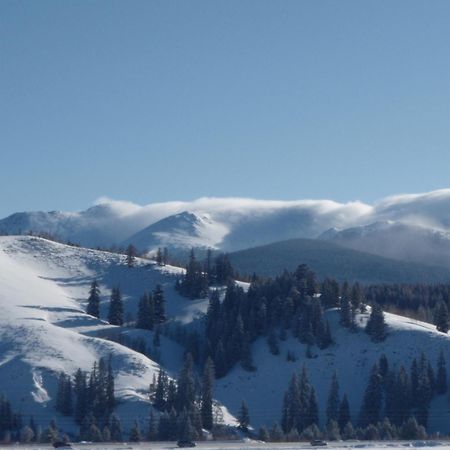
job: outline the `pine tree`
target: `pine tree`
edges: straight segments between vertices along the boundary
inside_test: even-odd
[[[269,348],[270,352],[274,355],[279,355],[280,351],[279,346],[278,339],[276,335],[274,330],[272,330],[269,335],[267,341]]]
[[[319,411],[318,402],[316,394],[314,387],[311,387],[310,396],[307,415],[305,423],[306,426],[310,426],[314,424],[318,425],[319,421]]]
[[[283,431],[278,423],[275,422],[272,427],[270,431],[270,440],[274,442],[280,442],[284,439],[284,435]]]
[[[58,379],[58,385],[56,397],[56,402],[55,407],[58,412],[63,413],[64,407],[64,399],[65,391],[66,377],[65,373],[61,372]]]
[[[424,427],[419,425],[414,417],[410,417],[403,425],[401,428],[400,433],[402,439],[413,440],[422,439],[426,439],[427,435]]]
[[[123,437],[122,426],[119,418],[114,414],[111,417],[111,425],[110,429],[111,435],[111,440],[114,442],[121,442],[123,441]]]
[[[87,406],[88,401],[87,396],[87,387],[86,374],[81,371],[81,369],[78,369],[74,377],[74,387],[75,401],[74,418],[76,423],[80,425],[85,417],[87,413]]]
[[[166,321],[165,304],[164,292],[161,285],[159,283],[155,289],[153,293],[154,311],[154,320],[157,325]]]
[[[382,392],[381,377],[380,377],[378,364],[376,363],[372,368],[362,403],[359,422],[361,427],[366,427],[370,424],[375,424],[379,421],[380,417],[382,402]]]
[[[352,314],[350,302],[348,298],[346,297],[342,297],[341,299],[340,316],[340,324],[344,327],[348,328],[351,327],[353,321],[352,320]]]
[[[196,389],[193,371],[193,361],[192,356],[188,353],[185,358],[185,361],[178,378],[177,386],[176,409],[177,411],[181,411],[185,410],[189,413],[191,413],[195,406]]]
[[[416,415],[418,423],[426,428],[427,427],[428,419],[429,408],[432,397],[432,386],[430,380],[428,368],[428,363],[424,353],[422,353],[418,365],[417,401],[416,403],[417,407],[417,411]]]
[[[157,440],[158,436],[158,432],[159,424],[157,416],[154,413],[152,408],[149,419],[149,427],[147,435],[147,440],[152,441],[153,441]]]
[[[136,258],[136,248],[131,244],[130,243],[126,250],[126,257],[127,265],[130,269],[131,268],[135,266]]]
[[[87,314],[91,315],[98,318],[100,317],[100,291],[96,280],[94,280],[91,284],[88,301],[87,310],[86,309]]]
[[[154,301],[152,296],[145,293],[140,299],[138,306],[137,318],[136,327],[142,329],[152,330],[154,326],[155,320]]]
[[[208,358],[205,364],[203,374],[202,392],[201,405],[201,417],[204,429],[211,430],[213,426],[213,387],[215,375],[214,372],[214,366],[212,360]]]
[[[238,420],[239,426],[243,431],[247,432],[250,424],[250,419],[249,410],[247,405],[245,401],[244,400],[241,402],[241,406],[238,415]]]
[[[122,296],[119,287],[114,287],[111,294],[108,318],[109,323],[113,325],[119,325],[119,326],[123,325],[123,309]]]
[[[437,365],[436,388],[436,390],[437,394],[441,395],[446,393],[447,391],[447,380],[446,363],[442,349],[439,354]]]
[[[340,430],[343,432],[346,425],[351,421],[350,410],[348,399],[346,394],[344,394],[344,395],[341,402],[339,406],[338,423]]]
[[[160,411],[164,410],[166,406],[166,402],[168,386],[168,377],[166,373],[160,368],[158,375],[155,393],[154,404],[155,408],[156,408]]]
[[[327,403],[326,413],[327,417],[327,424],[331,421],[337,421],[339,413],[339,404],[340,400],[339,395],[339,386],[336,371],[332,378]]]
[[[105,425],[102,430],[102,437],[104,442],[110,442],[111,440],[111,434],[110,429],[108,425]]]
[[[106,415],[110,415],[113,411],[116,403],[115,396],[115,389],[114,376],[112,366],[112,357],[110,354],[108,361],[107,373],[106,380],[106,407],[107,411]]]
[[[441,332],[447,334],[449,329],[449,314],[447,306],[442,300],[437,306],[435,309],[434,318],[434,324],[436,325],[436,329]]]
[[[325,308],[330,308],[339,306],[339,285],[336,280],[326,278],[322,285],[322,291],[321,300]]]
[[[381,342],[386,339],[387,331],[386,332],[387,327],[384,318],[384,314],[382,309],[378,304],[374,304],[369,318],[366,325],[365,331],[371,338],[372,342]]]
[[[182,440],[190,441],[194,439],[196,434],[190,418],[190,416],[186,411],[182,411],[184,412],[180,415],[178,427],[178,437],[181,441]]]
[[[270,440],[270,436],[269,432],[265,426],[261,426],[258,433],[258,439],[263,442],[267,442]]]
[[[135,421],[133,426],[130,431],[129,436],[130,443],[131,442],[140,442],[141,440],[141,434],[139,425],[137,421]]]
[[[69,376],[67,376],[64,388],[63,399],[63,403],[62,414],[66,416],[71,416],[73,412],[72,386],[72,382]]]
[[[161,248],[158,248],[157,250],[156,257],[156,261],[159,266],[162,266],[163,264],[163,254]]]
[[[202,267],[196,259],[194,251],[192,248],[190,255],[189,261],[186,268],[186,272],[182,280],[177,286],[181,294],[192,299],[207,297],[208,289],[208,280],[206,274],[202,272]]]

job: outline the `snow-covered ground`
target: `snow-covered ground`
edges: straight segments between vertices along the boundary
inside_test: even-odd
[[[138,260],[135,268],[127,268],[124,256],[98,251],[68,246],[33,237],[0,237],[0,390],[10,398],[14,407],[26,415],[33,414],[42,425],[47,425],[52,417],[56,417],[60,426],[69,428],[73,426],[71,419],[59,417],[53,407],[58,372],[72,373],[79,367],[89,371],[94,361],[112,354],[116,379],[116,393],[120,401],[118,412],[126,427],[139,415],[144,426],[149,410],[148,387],[160,365],[144,356],[105,338],[118,333],[119,329],[84,313],[91,280],[98,279],[102,295],[102,318],[106,317],[111,287],[119,285],[124,296],[126,314],[135,314],[139,297],[159,284],[164,287],[168,319],[188,326],[204,314],[207,308],[207,300],[188,300],[178,295],[173,284],[183,270],[175,267],[159,267],[147,260]],[[216,382],[215,397],[235,416],[243,399],[248,403],[252,425],[256,428],[263,424],[269,426],[280,419],[282,398],[292,373],[306,366],[319,399],[320,417],[323,423],[326,399],[334,370],[338,375],[341,394],[348,393],[352,417],[356,420],[371,365],[384,353],[392,366],[399,367],[402,363],[409,370],[412,359],[424,352],[434,367],[441,348],[450,366],[450,337],[437,332],[432,325],[386,313],[389,332],[386,342],[373,344],[364,332],[351,333],[338,325],[337,311],[331,309],[327,314],[335,344],[324,350],[313,349],[313,358],[306,358],[306,347],[290,336],[280,343],[280,356],[270,354],[265,338],[252,344],[256,372],[246,372],[237,365],[226,377]],[[440,396],[433,401],[429,419],[431,431],[450,432],[450,405],[448,396]],[[162,366],[175,376],[181,366],[183,349],[176,343],[162,336]],[[151,332],[125,328],[119,332],[135,337],[141,336],[151,342]],[[287,350],[296,356],[296,362],[286,361]],[[225,411],[225,422],[234,423],[232,416]],[[358,316],[359,325],[363,326],[367,316]]]
[[[53,407],[58,372],[72,373],[79,367],[87,371],[91,369],[93,363],[101,357],[113,356],[113,366],[116,376],[116,394],[120,403],[118,413],[123,419],[125,425],[139,415],[147,418],[149,407],[147,395],[150,382],[159,369],[159,365],[142,355],[116,343],[97,337],[114,333],[115,327],[84,313],[90,284],[94,278],[99,282],[102,295],[101,317],[106,317],[111,287],[119,285],[123,293],[126,314],[135,313],[138,299],[146,290],[150,291],[159,283],[164,287],[168,315],[173,318],[179,317],[185,324],[206,310],[207,300],[190,302],[179,296],[173,288],[174,282],[181,269],[166,266],[161,268],[148,261],[138,260],[135,268],[127,268],[123,256],[102,252],[66,246],[35,237],[1,237],[0,242],[0,393],[6,394],[15,408],[26,415],[33,414],[39,423],[46,425],[53,417],[57,417],[59,426],[71,428],[71,420],[57,415]],[[174,375],[178,369],[182,355],[182,348],[162,336],[163,361]],[[137,334],[139,330],[129,330],[130,335]],[[152,339],[149,331],[147,338]]]

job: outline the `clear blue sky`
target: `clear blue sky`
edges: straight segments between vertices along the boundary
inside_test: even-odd
[[[392,193],[424,191],[450,186],[450,0],[401,1],[241,0],[204,1],[0,0],[0,217],[19,210],[57,209],[76,210],[87,208],[100,195],[143,203],[210,196],[243,196],[272,199],[316,198],[371,201]]]

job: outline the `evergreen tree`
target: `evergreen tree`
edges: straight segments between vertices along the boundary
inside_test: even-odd
[[[344,431],[346,425],[351,421],[350,410],[348,399],[346,394],[344,394],[344,395],[341,402],[339,406],[338,423],[339,427],[342,432]]]
[[[157,325],[166,321],[165,304],[164,292],[160,284],[158,284],[155,289],[153,293],[154,309],[154,320]]]
[[[321,296],[321,300],[323,303],[324,308],[330,308],[339,306],[339,295],[340,291],[338,282],[336,280],[326,278],[322,285]]]
[[[61,372],[58,379],[58,385],[56,397],[56,402],[55,407],[58,412],[63,413],[64,405],[65,386],[66,382],[66,375],[62,372]]]
[[[309,403],[308,408],[307,415],[305,423],[306,426],[310,426],[314,424],[317,425],[319,422],[319,411],[318,402],[316,394],[314,387],[311,386]]]
[[[87,389],[87,385],[86,374],[81,371],[81,369],[78,369],[74,377],[74,387],[75,401],[74,418],[76,423],[80,425],[85,417],[87,413],[88,406]]]
[[[340,324],[344,327],[348,328],[351,327],[352,323],[353,323],[351,305],[349,300],[348,297],[343,297],[341,298],[340,319]]]
[[[105,425],[102,430],[102,437],[104,442],[110,442],[111,440],[111,433],[108,425]]]
[[[100,291],[96,280],[92,281],[89,293],[88,303],[86,312],[88,314],[98,318],[100,317]]]
[[[327,403],[326,413],[327,417],[327,424],[331,421],[338,421],[340,397],[339,396],[339,386],[336,371],[332,378]]]
[[[442,300],[437,306],[435,309],[434,318],[434,324],[436,325],[436,329],[441,332],[447,334],[449,329],[449,314],[447,306]]]
[[[163,254],[161,248],[158,248],[157,250],[156,257],[156,261],[159,266],[162,266],[163,264]]]
[[[378,304],[374,304],[369,318],[366,325],[365,331],[371,338],[372,342],[381,342],[386,339],[387,331],[387,327],[384,318],[384,314],[382,308]]]
[[[418,366],[417,400],[416,404],[417,406],[417,413],[416,415],[418,423],[426,428],[427,427],[428,419],[429,408],[433,393],[429,375],[428,363],[424,354],[422,353]]]
[[[338,424],[335,420],[330,420],[327,425],[327,429],[326,430],[327,434],[327,438],[331,441],[336,441],[341,439],[340,432],[340,430]]]
[[[276,335],[274,330],[272,330],[269,335],[267,341],[269,348],[270,352],[274,355],[279,355],[280,351],[279,346],[278,339]]]
[[[190,255],[189,261],[187,266],[185,275],[177,287],[179,291],[182,295],[192,299],[207,297],[208,289],[208,280],[206,274],[202,271],[202,267],[196,259],[194,251],[192,248]]]
[[[437,365],[436,388],[436,390],[437,394],[441,395],[446,393],[447,391],[447,380],[446,363],[442,349],[439,354]]]
[[[113,325],[119,325],[119,326],[123,325],[123,309],[122,296],[119,287],[114,287],[111,294],[108,318],[109,323]]]
[[[178,438],[181,440],[185,440],[190,441],[194,439],[196,434],[196,433],[191,421],[190,416],[185,410],[180,416],[178,428]]]
[[[157,416],[154,413],[152,409],[150,414],[149,421],[149,427],[147,435],[147,440],[150,441],[156,441],[158,438],[158,430],[159,424]]]
[[[131,244],[130,243],[126,250],[126,259],[127,265],[130,269],[131,268],[135,266],[136,258],[136,248]]]
[[[375,424],[379,421],[381,412],[382,402],[382,387],[378,364],[376,363],[372,368],[368,383],[363,399],[360,415],[360,426],[366,427],[370,424]]]
[[[137,318],[136,327],[142,329],[152,330],[154,326],[155,320],[155,316],[154,301],[152,296],[145,293],[140,299],[138,306]]]
[[[203,374],[202,392],[201,405],[201,416],[203,427],[208,430],[211,430],[213,426],[213,387],[215,375],[214,372],[214,366],[212,360],[208,358],[205,364]]]
[[[224,254],[216,256],[214,268],[215,282],[220,285],[224,285],[229,283],[234,277],[234,271],[231,265],[228,255]]]
[[[141,434],[139,425],[137,421],[135,421],[132,428],[130,429],[129,438],[130,442],[140,442],[141,440]]]
[[[270,440],[274,442],[280,442],[284,439],[284,435],[283,431],[278,423],[275,422],[272,427],[270,431]]]
[[[238,415],[238,420],[239,426],[243,431],[247,432],[250,424],[250,419],[249,410],[247,405],[245,401],[244,400],[241,402],[241,406]]]
[[[112,366],[112,357],[110,354],[108,361],[107,373],[106,378],[106,407],[107,411],[106,415],[110,415],[113,411],[116,403],[115,394],[115,387],[114,376]]]
[[[401,428],[400,433],[401,438],[409,440],[426,439],[427,435],[424,427],[419,425],[414,417],[410,417],[403,425]]]
[[[270,438],[269,432],[265,426],[261,426],[258,433],[258,439],[263,442],[267,442],[271,439]]]
[[[192,356],[188,353],[185,358],[185,362],[178,378],[177,386],[178,386],[177,392],[176,403],[176,410],[181,411],[185,410],[186,412],[191,413],[195,406],[196,389],[193,371],[193,363]]]
[[[160,368],[158,375],[155,393],[154,405],[158,410],[162,411],[165,409],[167,396],[168,384],[169,383],[167,374]]]
[[[110,429],[111,435],[111,440],[114,442],[122,442],[123,440],[123,435],[121,422],[119,418],[114,414],[111,417],[111,425]]]

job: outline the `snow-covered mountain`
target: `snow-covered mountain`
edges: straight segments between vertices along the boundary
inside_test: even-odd
[[[320,237],[334,239],[342,245],[387,257],[448,266],[448,260],[445,256],[450,230],[450,188],[423,194],[405,195],[389,197],[371,205],[358,202],[340,203],[327,200],[271,201],[233,198],[204,198],[189,202],[177,202],[157,203],[141,206],[126,202],[103,199],[95,206],[85,211],[72,213],[62,212],[43,212],[17,213],[0,221],[0,232],[11,234],[24,234],[29,231],[50,233],[62,239],[90,247],[133,244],[143,251],[151,251],[164,246],[181,249],[192,247],[209,247],[229,251],[235,251],[289,239],[304,238],[314,239]],[[326,231],[331,229],[336,229],[336,233]]]
[[[194,247],[215,247],[229,231],[223,224],[213,221],[208,214],[201,215],[186,211],[181,213],[170,216],[159,221],[140,231],[126,240],[123,244],[127,245],[131,243],[139,249],[150,250],[160,247],[169,247],[183,249],[188,249]]]
[[[351,228],[339,231],[335,229],[329,230],[323,234],[321,238],[353,249],[398,260],[432,264],[440,266],[450,267],[450,232],[392,221],[382,221],[368,225]]]
[[[188,300],[179,296],[174,289],[174,282],[181,269],[168,266],[161,268],[145,260],[138,260],[136,267],[128,269],[122,256],[99,251],[67,246],[34,237],[0,237],[0,387],[10,398],[14,408],[35,416],[44,426],[55,416],[60,426],[69,431],[75,426],[71,420],[58,415],[53,409],[58,371],[72,372],[79,367],[88,371],[95,360],[112,354],[116,381],[116,394],[120,402],[118,412],[127,428],[138,415],[144,428],[150,406],[147,396],[148,386],[159,366],[148,358],[123,346],[104,339],[117,333],[140,335],[152,342],[152,333],[124,327],[119,329],[84,313],[89,284],[94,278],[99,281],[102,294],[101,317],[105,317],[111,287],[120,284],[127,313],[135,313],[139,295],[159,283],[163,285],[167,301],[166,307],[169,320],[189,326],[206,312],[207,300]],[[389,336],[382,344],[372,343],[364,332],[352,333],[338,325],[337,311],[329,309],[326,313],[335,344],[324,350],[313,349],[313,358],[306,358],[306,346],[288,334],[287,339],[280,342],[280,356],[270,354],[265,338],[258,339],[252,346],[255,372],[247,372],[238,366],[216,383],[215,396],[225,407],[225,422],[234,423],[231,414],[237,414],[242,398],[248,402],[253,426],[270,425],[280,418],[282,397],[292,373],[306,366],[311,380],[318,393],[321,420],[323,425],[326,399],[332,373],[337,370],[342,393],[348,393],[352,417],[356,420],[361,398],[371,366],[385,352],[392,367],[408,366],[423,351],[434,365],[441,348],[449,358],[450,336],[435,331],[434,326],[386,313]],[[450,416],[447,396],[441,396],[433,400],[430,415],[430,430],[448,431]],[[183,351],[179,345],[163,336],[161,364],[173,375],[180,369]],[[357,317],[357,323],[362,327],[367,319],[366,313]],[[296,361],[286,361],[287,351],[296,356]]]

